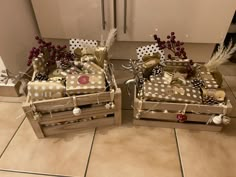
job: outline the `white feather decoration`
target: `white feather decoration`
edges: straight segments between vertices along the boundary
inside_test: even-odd
[[[114,28],[112,29],[111,29],[108,35],[105,46],[106,46],[108,51],[109,51],[109,50],[112,46],[116,38],[117,31],[118,30]]]
[[[209,62],[205,64],[205,66],[208,70],[212,71],[214,70],[220,65],[228,61],[229,57],[230,59],[231,57],[234,53],[235,51],[236,53],[236,44],[233,45],[232,39],[229,43],[229,44],[226,48],[222,42],[218,47],[218,49],[215,53],[211,58]]]
[[[104,46],[105,44],[103,34],[101,36],[100,46]]]

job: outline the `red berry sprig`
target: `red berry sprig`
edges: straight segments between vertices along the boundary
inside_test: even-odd
[[[176,40],[176,37],[174,32],[171,32],[171,34],[167,36],[167,41],[161,40],[155,33],[154,38],[158,44],[158,45],[161,50],[166,48],[172,52],[173,52],[174,56],[179,58],[182,59],[187,59],[187,55],[186,54],[184,46],[183,48],[184,42],[180,42],[179,40]],[[168,54],[168,58],[171,59],[172,59],[172,55],[170,54]]]
[[[37,41],[39,45],[37,48],[35,47],[32,48],[29,55],[27,64],[28,66],[31,65],[33,58],[38,57],[39,54],[43,52],[44,58],[45,56],[49,66],[54,64],[57,62],[55,61],[60,61],[63,63],[68,63],[71,61],[73,61],[74,57],[70,52],[66,51],[66,45],[62,46],[58,45],[56,46],[51,43],[52,42],[47,42],[40,38],[41,37],[36,36],[35,38]]]

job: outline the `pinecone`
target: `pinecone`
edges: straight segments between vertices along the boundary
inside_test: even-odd
[[[215,105],[213,104],[218,104],[220,103],[216,100],[215,100],[213,96],[204,96],[202,102],[204,103],[202,104]]]
[[[154,67],[152,71],[152,75],[155,76],[162,76],[163,72],[163,67],[160,65],[158,65]]]
[[[199,79],[194,79],[192,80],[191,81],[191,82],[194,88],[200,88],[205,86],[205,84],[203,80]]]
[[[143,85],[145,81],[145,78],[139,78],[138,81],[137,86],[138,84],[138,89],[142,89]]]
[[[39,81],[48,80],[48,75],[44,73],[37,73],[34,79],[34,81],[38,80]]]

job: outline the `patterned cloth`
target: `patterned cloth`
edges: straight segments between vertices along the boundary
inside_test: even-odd
[[[68,94],[77,94],[92,93],[101,92],[106,90],[104,74],[81,74],[73,75],[69,74],[66,78],[66,90]]]

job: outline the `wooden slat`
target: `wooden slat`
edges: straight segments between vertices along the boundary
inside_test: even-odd
[[[63,133],[67,133],[76,131],[85,129],[89,129],[98,127],[114,125],[114,117],[108,117],[110,118],[98,119],[97,119],[89,121],[84,122],[80,122],[64,125],[60,125],[51,127],[47,127],[43,128],[43,131],[46,137],[47,136]]]
[[[184,109],[185,107],[185,103],[176,103],[160,102],[144,101],[142,104],[142,109],[145,110],[162,110],[175,111],[177,112]],[[188,104],[186,111],[187,112],[203,113],[210,114],[222,114],[223,112],[223,108],[222,106],[210,105],[192,104]],[[136,98],[135,101],[135,106],[137,106],[139,99]]]
[[[64,98],[53,99],[38,101],[34,102],[34,104],[36,107],[37,111],[47,111],[55,109],[66,108],[64,109],[73,107],[73,98],[71,97],[62,97]],[[108,92],[103,92],[99,93],[93,94],[80,95],[76,96],[77,104],[79,106],[81,106],[91,104],[101,103],[110,101],[110,93]]]
[[[176,117],[176,113],[169,113],[157,112],[151,113],[153,112],[142,112],[140,116],[140,118],[147,119],[164,120],[177,121]],[[210,119],[211,115],[197,114],[186,114],[187,116],[187,121],[201,122],[205,122],[205,123]]]
[[[27,118],[29,121],[35,133],[38,138],[44,138],[45,136],[43,132],[42,131],[41,127],[38,122],[39,121],[34,120],[33,112],[32,111],[31,107],[27,106],[27,104],[23,104],[23,109],[27,117]]]
[[[39,121],[41,125],[42,124],[47,124],[59,122],[66,121],[76,120],[78,119],[89,118],[93,116],[98,116],[107,114],[111,114],[115,112],[115,110],[113,109],[107,109],[103,106],[99,106],[99,107],[86,108],[82,109],[81,115],[77,116],[74,116],[72,112],[73,111],[67,111],[55,113],[52,113],[52,118],[50,114],[43,115],[43,118]]]
[[[119,87],[116,91],[114,100],[115,106],[115,124],[117,125],[121,125],[122,121],[122,111],[121,113],[122,109],[121,111],[122,103],[121,90]]]
[[[140,120],[134,119],[133,122],[134,125],[139,126],[150,126],[154,127],[171,128],[188,129],[192,130],[207,131],[215,131],[215,132],[223,130],[221,126],[209,125],[200,124],[184,123],[167,122],[161,121],[156,121]]]
[[[233,108],[233,107],[230,100],[228,100],[227,105],[227,114],[228,116],[231,112]]]

